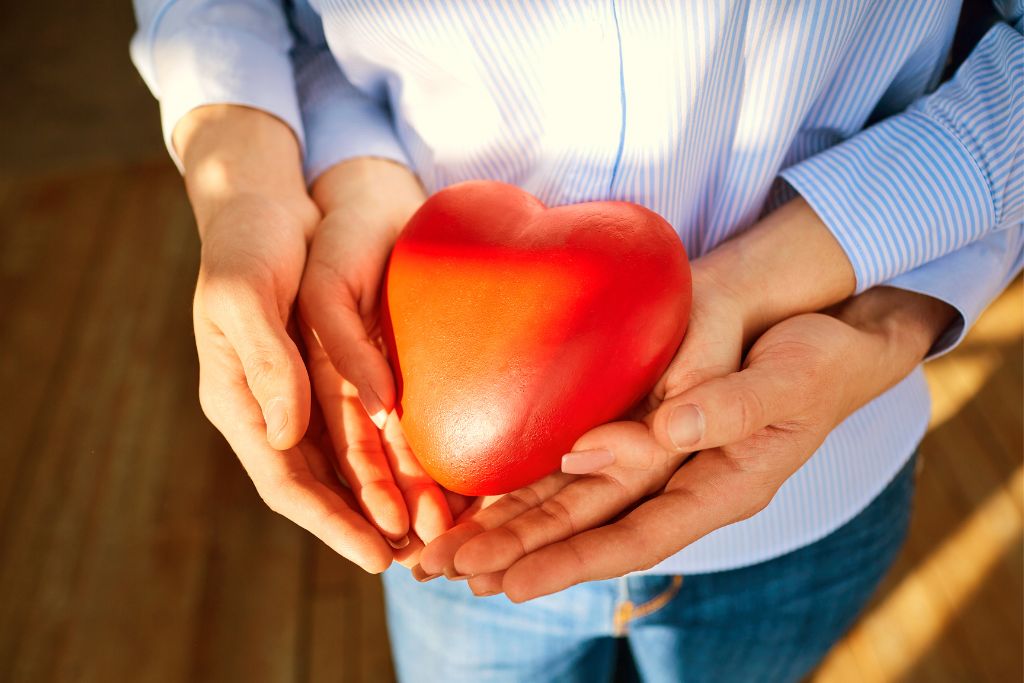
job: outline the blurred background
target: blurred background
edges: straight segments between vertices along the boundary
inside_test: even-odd
[[[392,678],[379,581],[346,564],[309,535],[265,509],[232,453],[199,411],[190,308],[199,246],[186,196],[160,140],[157,108],[127,58],[133,20],[128,0],[54,0],[0,4],[0,309],[0,681],[385,681]],[[934,398],[933,426],[922,447],[923,461],[911,536],[898,564],[860,621],[811,678],[816,683],[888,681],[1020,681],[1024,678],[1022,392],[1024,292],[1019,278],[989,310],[960,349],[927,367]]]

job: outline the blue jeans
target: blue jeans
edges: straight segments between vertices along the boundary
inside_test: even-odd
[[[464,583],[439,579],[419,585],[402,566],[390,569],[384,576],[389,632],[398,676],[402,682],[513,681],[595,682],[636,678],[652,682],[697,682],[800,681],[850,627],[896,557],[908,528],[914,484],[914,457],[895,479],[863,512],[824,539],[772,560],[735,570],[686,576],[639,575],[579,585],[556,594],[515,606],[503,596],[475,598]]]

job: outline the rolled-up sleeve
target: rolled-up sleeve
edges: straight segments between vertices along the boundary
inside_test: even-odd
[[[149,88],[160,103],[162,127],[168,150],[180,170],[181,164],[170,140],[175,126],[191,110],[209,104],[234,104],[262,110],[280,119],[292,129],[301,145],[305,142],[290,51],[294,41],[283,7],[277,0],[134,0],[138,27],[131,44],[132,59]]]
[[[375,97],[357,88],[347,79],[327,44],[320,19],[305,3],[297,3],[294,17],[297,39],[293,55],[299,103],[306,140],[304,163],[307,182],[311,183],[331,166],[351,158],[362,157],[384,158],[408,165],[407,156],[394,128],[388,102],[383,90]]]
[[[1024,217],[1024,41],[1019,16],[1013,26],[1003,22],[989,30],[951,80],[906,110],[783,172],[782,176],[809,202],[839,242],[853,265],[859,292],[935,261],[916,276],[921,278],[974,263],[988,247],[981,246],[949,259],[942,258],[995,232],[1019,228]],[[983,243],[991,246],[1015,239],[1006,235]]]

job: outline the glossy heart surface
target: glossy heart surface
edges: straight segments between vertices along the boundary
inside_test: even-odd
[[[487,181],[473,181],[451,186],[431,196],[410,220],[397,240],[389,261],[383,291],[383,336],[398,388],[398,414],[409,445],[428,473],[447,489],[467,495],[505,494],[559,469],[560,459],[587,430],[621,416],[649,392],[676,352],[685,332],[691,305],[691,279],[685,249],[671,226],[655,212],[627,202],[595,202],[550,208],[516,186]]]

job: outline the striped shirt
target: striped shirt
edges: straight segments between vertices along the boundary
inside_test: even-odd
[[[635,201],[659,213],[674,226],[692,257],[701,256],[798,192],[817,211],[853,263],[859,291],[882,283],[928,294],[952,304],[961,314],[932,351],[952,349],[986,305],[1021,267],[1024,206],[1024,39],[1021,34],[1024,0],[996,3],[1003,20],[992,26],[950,80],[939,84],[957,23],[959,3],[952,0],[752,0],[528,2],[304,0],[135,0],[139,28],[132,45],[133,59],[160,103],[166,137],[192,107],[229,102],[263,109],[289,124],[303,145],[305,170],[310,181],[339,160],[368,155],[396,159],[416,171],[429,192],[466,179],[487,178],[518,184],[550,205],[605,199]],[[904,465],[926,430],[930,408],[921,368],[844,421],[759,515],[709,534],[652,571],[694,573],[732,568],[772,558],[823,537],[860,512]]]

